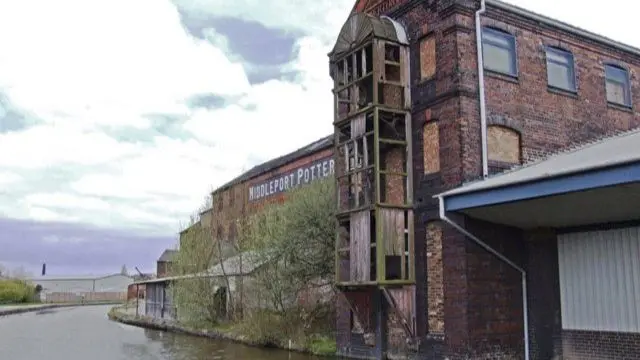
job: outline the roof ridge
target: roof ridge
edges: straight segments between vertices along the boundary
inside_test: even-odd
[[[274,158],[268,160],[254,166],[248,170],[235,177],[213,190],[210,194],[214,194],[229,187],[252,179],[272,170],[275,168],[283,166],[305,156],[310,152],[313,152],[319,149],[323,145],[328,147],[333,140],[334,134],[330,134],[324,136],[294,150]]]

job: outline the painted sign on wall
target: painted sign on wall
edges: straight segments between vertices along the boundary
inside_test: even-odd
[[[286,173],[281,174],[256,184],[250,185],[248,197],[249,201],[256,201],[274,195],[279,194],[296,187],[300,185],[308,184],[315,180],[328,177],[333,175],[335,170],[334,158],[328,157],[309,164],[296,168]]]

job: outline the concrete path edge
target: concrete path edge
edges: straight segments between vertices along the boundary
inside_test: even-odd
[[[70,304],[52,304],[34,305],[32,306],[26,305],[23,307],[17,307],[9,309],[2,309],[0,306],[0,317],[27,313],[58,308],[60,308],[86,306],[111,305],[118,304],[120,303],[108,302],[101,302],[97,303],[81,304],[76,303]]]

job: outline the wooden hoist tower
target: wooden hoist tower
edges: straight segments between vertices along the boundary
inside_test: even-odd
[[[407,305],[397,304],[393,291],[403,292],[415,284],[414,235],[411,136],[411,109],[408,41],[403,28],[390,18],[354,13],[344,25],[333,50],[329,55],[331,75],[334,81],[334,107],[335,153],[338,208],[337,212],[338,226],[336,237],[336,283],[348,300],[365,333],[376,333],[376,347],[383,355],[386,350],[386,335],[387,311],[396,313],[409,338],[414,332],[413,319],[407,319],[400,308]]]

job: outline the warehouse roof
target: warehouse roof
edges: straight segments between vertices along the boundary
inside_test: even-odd
[[[437,195],[444,197],[503,187],[588,171],[640,161],[640,128],[592,142],[552,156],[546,159],[521,166],[509,171],[491,177],[485,180],[481,180],[464,185]]]
[[[246,181],[283,166],[298,159],[309,155],[315,152],[329,148],[333,145],[333,134],[322,138],[292,152],[282,156],[253,167],[253,168],[230,181],[213,191],[213,194],[227,189],[232,186]]]

